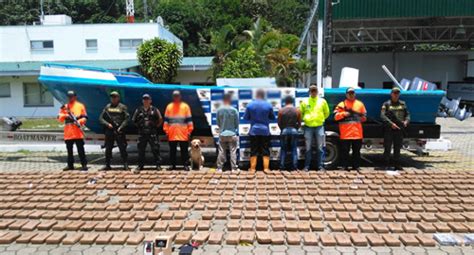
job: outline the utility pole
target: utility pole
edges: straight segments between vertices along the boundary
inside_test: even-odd
[[[144,16],[144,21],[145,23],[148,22],[148,9],[147,0],[143,0]]]
[[[332,30],[332,0],[325,0],[324,19],[324,57],[323,64],[324,62],[323,77],[323,83],[324,87],[332,87]]]

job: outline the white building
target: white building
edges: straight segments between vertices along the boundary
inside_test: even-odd
[[[45,62],[52,62],[92,66],[118,70],[133,71],[138,65],[136,57],[136,49],[143,41],[157,37],[175,43],[182,48],[182,41],[159,23],[105,24],[72,24],[71,18],[65,15],[46,15],[42,25],[9,26],[0,26],[0,116],[40,117],[45,116],[55,116],[60,104],[37,81],[40,66]],[[205,84],[210,76],[209,70],[211,58],[184,58],[177,80],[181,83],[188,83]]]

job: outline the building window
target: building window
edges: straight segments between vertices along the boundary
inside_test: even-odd
[[[25,83],[23,84],[24,90],[24,106],[27,107],[50,106],[54,106],[53,98],[51,93],[42,85],[38,83]]]
[[[31,50],[51,50],[54,48],[54,44],[53,40],[45,40],[39,41],[41,40],[36,40],[34,41],[30,41],[30,44]]]
[[[143,41],[143,39],[119,39],[120,50],[121,49],[136,49]]]
[[[97,49],[98,45],[98,43],[97,39],[86,39],[86,49],[90,50],[94,50]]]
[[[11,93],[10,84],[8,83],[0,83],[0,98],[6,98],[11,97]]]

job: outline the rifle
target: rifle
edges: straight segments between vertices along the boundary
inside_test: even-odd
[[[347,109],[346,107],[342,108],[343,107],[337,107],[337,109],[343,109],[343,110],[348,112],[354,115],[356,115],[360,117],[364,117],[366,118],[368,122],[373,122],[377,124],[382,124],[381,122],[373,118],[372,118],[365,114],[363,114],[359,112],[357,112],[351,109]]]
[[[405,137],[406,133],[406,129],[404,123],[396,117],[394,113],[391,111],[387,110],[386,112],[385,110],[385,116],[392,122],[398,126],[398,129],[402,132]]]
[[[112,125],[113,132],[117,135],[120,133],[122,133],[118,130],[120,126],[116,123],[110,115],[108,111],[106,109],[105,112]]]
[[[67,113],[69,118],[73,120],[74,126],[75,124],[84,135],[84,132],[81,125],[78,120],[76,116],[73,114],[72,113],[67,105],[66,104],[61,107],[61,108],[66,110]]]

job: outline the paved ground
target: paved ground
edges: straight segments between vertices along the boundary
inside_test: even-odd
[[[374,167],[381,162],[380,151],[365,152],[365,157],[374,163],[365,163],[362,172],[345,172],[337,171],[321,173],[285,172],[259,173],[253,177],[244,172],[217,174],[210,168],[197,172],[164,172],[146,171],[136,176],[123,171],[97,172],[103,161],[102,155],[89,155],[91,170],[88,174],[60,172],[65,160],[64,153],[43,153],[21,152],[0,154],[0,254],[142,254],[142,241],[160,233],[172,234],[178,242],[197,241],[204,244],[194,254],[474,254],[473,246],[440,246],[431,238],[434,232],[446,232],[461,237],[466,233],[474,233],[474,168],[474,121],[462,122],[441,119],[443,136],[453,142],[453,150],[446,152],[431,152],[429,156],[421,157],[405,152],[403,158],[406,171],[398,175],[390,175],[382,171],[374,171]]]

